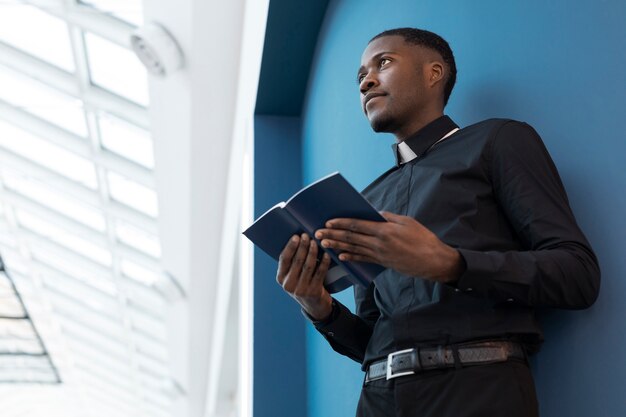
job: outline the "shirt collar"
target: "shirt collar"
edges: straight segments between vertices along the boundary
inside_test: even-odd
[[[441,116],[428,124],[399,144],[393,144],[392,147],[396,161],[396,165],[399,166],[403,163],[422,155],[434,144],[451,131],[459,127],[447,116]]]

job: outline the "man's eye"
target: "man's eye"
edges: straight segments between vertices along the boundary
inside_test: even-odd
[[[382,58],[379,62],[379,67],[381,68],[385,66],[386,65],[391,62],[390,59],[386,58]]]
[[[359,74],[357,78],[358,83],[361,83],[363,80],[365,76],[363,75],[365,74]]]

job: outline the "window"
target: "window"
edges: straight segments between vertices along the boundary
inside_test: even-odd
[[[157,288],[164,275],[160,268],[161,248],[157,231],[158,200],[154,187],[154,159],[147,112],[149,102],[146,70],[123,41],[142,20],[141,0],[45,1],[41,7],[10,0],[0,3],[0,252],[64,383],[55,392],[28,386],[0,386],[0,397],[14,399],[16,404],[32,403],[32,398],[41,398],[41,416],[166,416],[170,406],[166,329],[163,314],[165,299]],[[33,381],[53,382],[50,364],[38,356],[10,360],[0,354],[0,380],[8,380],[27,371]],[[0,318],[0,350],[20,349],[35,353],[40,347],[27,324]],[[0,274],[0,317],[20,314],[21,306]],[[25,415],[23,407],[3,407],[3,416]]]

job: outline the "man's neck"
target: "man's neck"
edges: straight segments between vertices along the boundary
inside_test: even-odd
[[[403,142],[404,140],[413,135],[427,125],[433,121],[443,116],[443,109],[437,109],[429,112],[424,112],[417,118],[413,120],[413,122],[404,127],[400,130],[394,133],[395,138],[397,143]]]

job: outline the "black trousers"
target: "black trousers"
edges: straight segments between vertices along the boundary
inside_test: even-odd
[[[459,369],[434,370],[414,375],[401,377],[388,381],[384,379],[373,381],[363,386],[357,410],[356,417],[538,417],[538,406],[533,378],[527,364],[520,361],[511,361],[485,365],[463,367]]]

